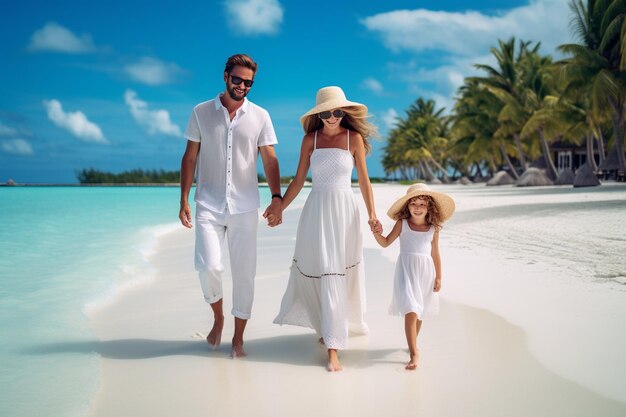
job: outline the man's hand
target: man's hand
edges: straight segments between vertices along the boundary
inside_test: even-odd
[[[282,223],[282,201],[278,198],[273,198],[269,206],[268,206],[262,216],[268,221],[268,226],[274,227]]]
[[[188,204],[182,204],[179,213],[179,218],[183,226],[187,227],[188,228],[192,228],[191,215],[191,210]]]

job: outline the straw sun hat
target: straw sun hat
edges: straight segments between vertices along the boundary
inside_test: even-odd
[[[397,200],[390,208],[386,214],[395,221],[398,215],[408,201],[413,198],[422,195],[431,196],[435,202],[440,212],[443,221],[447,220],[451,217],[455,210],[455,204],[453,199],[449,195],[433,191],[426,184],[418,183],[409,187],[405,195]]]
[[[363,104],[347,100],[345,94],[341,88],[336,86],[330,86],[319,89],[316,96],[316,105],[302,116],[301,116],[300,121],[303,125],[306,118],[324,111],[326,111],[338,108],[352,107],[356,109],[360,116],[366,117],[367,111],[367,107]]]

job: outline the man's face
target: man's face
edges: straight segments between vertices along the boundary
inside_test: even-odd
[[[240,101],[244,99],[252,86],[248,87],[244,84],[248,83],[254,79],[254,73],[251,69],[241,66],[235,66],[230,73],[231,74],[225,73],[224,75],[227,91],[233,100]]]

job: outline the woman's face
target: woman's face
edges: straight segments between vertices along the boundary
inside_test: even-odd
[[[322,121],[324,123],[325,127],[332,128],[338,127],[341,121],[345,114],[342,109],[338,108],[329,111],[325,111],[318,114],[318,116]]]

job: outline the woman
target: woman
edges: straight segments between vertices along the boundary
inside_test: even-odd
[[[343,370],[336,351],[346,348],[349,329],[356,333],[366,334],[368,330],[363,320],[365,301],[362,238],[359,212],[351,185],[352,170],[356,167],[359,185],[368,213],[368,222],[373,231],[379,224],[375,211],[371,185],[368,177],[365,156],[371,148],[367,138],[376,134],[376,128],[366,120],[367,106],[347,100],[340,87],[326,87],[318,90],[315,107],[303,115],[300,120],[305,131],[296,176],[287,189],[282,201],[284,211],[299,193],[311,168],[313,186],[301,213],[289,282],[281,304],[281,310],[274,322],[278,324],[289,324],[313,328],[329,351],[327,368],[330,372]]]

